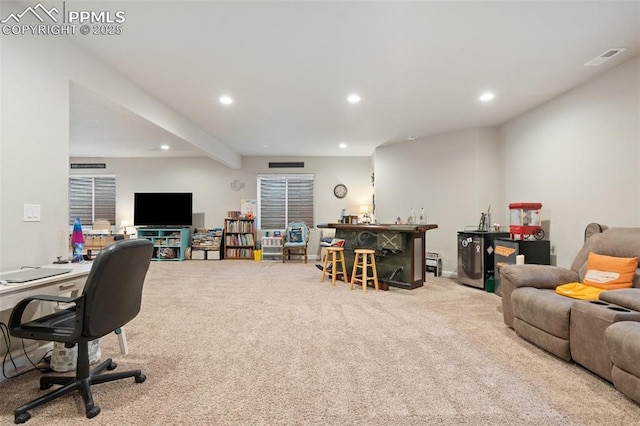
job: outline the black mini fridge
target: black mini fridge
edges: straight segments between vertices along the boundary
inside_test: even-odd
[[[494,240],[498,238],[509,238],[509,232],[469,231],[460,231],[458,234],[458,265],[457,269],[458,281],[463,284],[483,289],[487,279],[494,276]]]
[[[495,266],[495,294],[501,297],[501,284],[499,270],[502,265],[512,264],[516,264],[516,257],[519,255],[524,255],[524,262],[527,264],[536,264],[549,265],[551,260],[550,255],[550,241],[546,240],[512,240],[508,238],[499,238],[494,243],[495,254],[494,258]]]

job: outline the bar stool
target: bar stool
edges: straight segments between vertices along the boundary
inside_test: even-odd
[[[354,250],[355,254],[350,286],[350,290],[352,290],[357,280],[362,284],[362,292],[366,293],[367,289],[368,273],[368,267],[370,266],[372,270],[374,284],[376,291],[379,290],[379,285],[378,281],[376,264],[374,254],[375,256],[375,250],[369,249],[358,249]],[[359,267],[362,273],[358,275],[357,270]],[[361,257],[361,261],[359,261]]]
[[[327,270],[330,256],[331,258],[332,271],[330,272],[332,280],[332,286],[335,286],[336,279],[338,275],[342,275],[345,282],[347,281],[346,271],[346,267],[344,255],[344,247],[327,247],[326,250],[325,257],[321,279],[321,282],[324,282],[325,275]]]

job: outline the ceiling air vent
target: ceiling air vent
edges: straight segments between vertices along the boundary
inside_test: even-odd
[[[269,162],[269,168],[304,168],[304,162]]]
[[[595,58],[584,64],[584,66],[598,66],[616,56],[626,50],[626,48],[612,48],[599,55]]]

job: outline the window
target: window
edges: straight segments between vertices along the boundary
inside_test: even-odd
[[[73,226],[74,218],[79,217],[83,226],[91,225],[96,219],[107,219],[113,226],[115,222],[115,176],[71,176],[69,179],[69,224]]]
[[[315,227],[314,214],[315,208],[314,189],[315,175],[305,174],[296,174],[292,175],[258,175],[258,229],[284,229],[289,222],[296,221],[303,221],[310,227]]]

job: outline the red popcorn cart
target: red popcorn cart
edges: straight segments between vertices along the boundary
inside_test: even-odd
[[[518,239],[523,240],[528,236],[533,235],[535,239],[540,240],[544,238],[545,233],[540,224],[540,210],[543,204],[539,203],[509,203],[510,215],[510,224],[509,228],[510,234],[510,238],[514,240]]]

